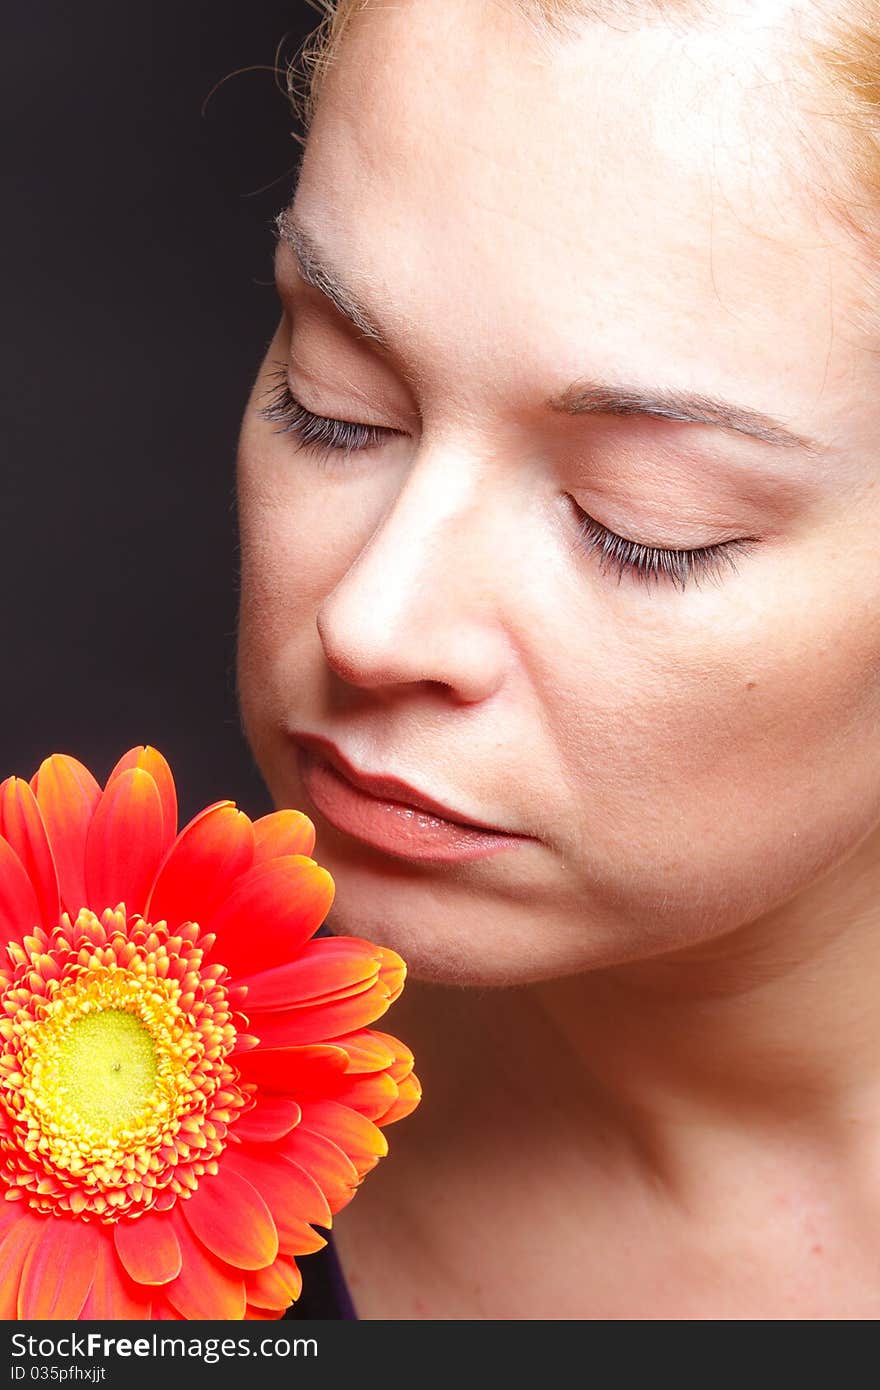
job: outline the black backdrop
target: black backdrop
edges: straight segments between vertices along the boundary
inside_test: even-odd
[[[17,0],[5,8],[1,54],[5,139],[2,228],[4,452],[0,493],[0,779],[12,773],[28,777],[51,751],[70,752],[88,764],[102,783],[121,752],[137,743],[153,743],[169,758],[177,780],[183,822],[208,802],[228,796],[255,817],[271,807],[240,731],[234,693],[234,638],[237,574],[233,457],[240,414],[277,316],[271,281],[272,218],[290,194],[300,147],[292,137],[295,122],[271,72],[234,70],[273,63],[280,40],[290,57],[319,16],[304,0],[154,0],[135,6],[112,0]]]

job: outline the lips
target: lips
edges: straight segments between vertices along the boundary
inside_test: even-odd
[[[295,732],[291,736],[297,744],[324,759],[357,789],[381,800],[393,802],[422,811],[452,823],[498,835],[511,833],[492,825],[474,820],[426,795],[402,779],[359,772],[345,757],[331,740],[318,735]]]

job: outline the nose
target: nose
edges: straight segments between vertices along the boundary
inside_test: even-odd
[[[495,487],[493,497],[477,467],[460,450],[439,444],[423,449],[379,525],[319,607],[317,626],[328,664],[344,681],[376,691],[424,683],[446,687],[461,704],[488,699],[501,683],[512,652],[502,624],[502,588],[505,572],[504,557],[511,555],[510,519]]]

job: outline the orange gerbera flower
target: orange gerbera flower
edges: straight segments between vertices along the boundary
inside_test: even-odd
[[[30,782],[10,776],[0,786],[0,1318],[278,1318],[301,1290],[295,1258],[327,1244],[313,1226],[327,1227],[388,1147],[380,1128],[414,1110],[420,1095],[411,1052],[395,1038],[366,1026],[383,1014],[402,988],[406,966],[396,953],[356,937],[311,938],[332,905],[332,877],[311,858],[315,827],[300,811],[281,810],[253,822],[229,800],[211,804],[177,833],[177,801],[171,769],[160,753],[148,746],[131,749],[115,766],[103,791],[85,766],[66,754],[47,757]]]

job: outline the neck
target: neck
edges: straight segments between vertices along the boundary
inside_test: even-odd
[[[786,1155],[786,1160],[853,1168],[880,1139],[880,900],[876,845],[869,845],[794,902],[716,941],[663,957],[520,988],[461,991],[419,984],[411,987],[405,1035],[425,1064],[425,1126],[436,1094],[440,1129],[462,1093],[471,1093],[466,1120],[487,1148],[505,1113],[527,1121],[528,1141],[537,1147],[564,1128],[569,1145],[580,1129],[586,1150],[601,1131],[603,1145],[626,1151],[650,1178],[685,1199],[732,1177],[749,1149]]]
[[[619,1317],[796,1316],[876,1316],[877,1154],[880,1144],[880,925],[877,853],[866,850],[795,903],[709,945],[642,963],[516,988],[465,989],[410,981],[387,1023],[413,1047],[425,1097],[416,1113],[390,1135],[392,1152],[335,1232],[363,1317],[386,1317],[392,1307],[414,1317],[522,1317]]]

